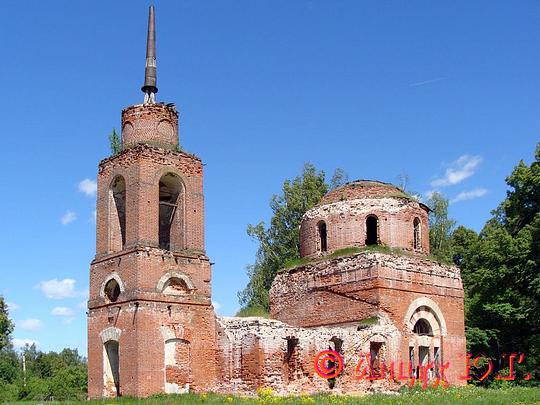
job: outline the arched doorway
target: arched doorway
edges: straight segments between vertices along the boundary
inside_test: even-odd
[[[190,342],[186,340],[177,338],[174,338],[165,340],[165,393],[180,393],[189,392],[189,386],[191,382],[191,353]]]
[[[439,376],[439,372],[443,359],[443,337],[446,333],[446,324],[442,312],[435,302],[425,297],[416,300],[410,305],[406,315],[406,320],[407,328],[410,332],[409,347],[409,356],[411,368],[414,377],[431,379]]]
[[[369,246],[370,245],[376,245],[379,243],[378,226],[378,220],[377,216],[373,215],[369,215],[366,219],[366,237],[365,244]]]
[[[104,383],[104,395],[110,397],[116,397],[121,396],[120,385],[119,362],[119,342],[114,340],[110,340],[104,343]]]

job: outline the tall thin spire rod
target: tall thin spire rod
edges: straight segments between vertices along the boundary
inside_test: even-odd
[[[155,17],[154,6],[150,6],[149,11],[146,56],[145,79],[143,87],[141,89],[144,93],[144,104],[155,104],[155,95],[158,91],[157,84],[156,52],[156,46],[155,41],[156,37],[155,30]]]

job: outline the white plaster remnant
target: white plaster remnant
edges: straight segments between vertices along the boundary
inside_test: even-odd
[[[374,211],[380,211],[388,213],[395,213],[412,207],[420,209],[419,203],[412,201],[399,198],[366,198],[347,200],[332,203],[314,207],[306,212],[303,217],[303,220],[317,218],[323,218],[329,216],[345,215],[350,216],[354,216],[362,214],[368,214]]]

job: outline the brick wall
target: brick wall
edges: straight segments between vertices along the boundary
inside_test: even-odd
[[[306,212],[303,218],[300,229],[300,256],[305,257],[316,257],[324,254],[321,247],[321,238],[319,232],[319,223],[324,222],[326,226],[327,240],[327,253],[331,253],[337,250],[349,247],[366,247],[367,229],[366,221],[369,216],[376,216],[378,224],[378,241],[380,245],[414,251],[421,253],[429,253],[429,241],[428,210],[420,203],[403,198],[395,197],[371,197],[367,198],[338,201],[320,205]],[[417,217],[420,222],[420,235],[421,245],[415,250],[414,245],[414,221]]]
[[[111,183],[121,175],[126,183],[126,248],[138,246],[159,247],[159,180],[164,174],[173,173],[179,177],[183,187],[178,215],[184,217],[174,225],[183,228],[179,233],[185,236],[177,246],[172,246],[172,250],[196,250],[204,252],[204,204],[202,163],[199,158],[184,152],[171,151],[148,145],[141,144],[125,150],[117,156],[103,160],[99,165],[96,216],[96,248],[97,256],[105,255],[115,251],[114,246],[119,246],[111,239],[114,210],[111,197]]]
[[[204,244],[204,211],[202,162],[195,156],[174,150],[178,143],[177,114],[173,107],[158,104],[133,106],[123,110],[123,151],[116,156],[103,160],[99,165],[96,216],[96,255],[91,265],[89,298],[88,335],[89,397],[116,396],[115,384],[106,380],[109,361],[104,349],[106,341],[118,342],[118,383],[121,394],[142,397],[172,389],[210,390],[215,384],[217,365],[215,343],[215,317],[211,302],[211,270]],[[170,173],[178,181],[180,193],[175,203],[175,215],[170,230],[171,238],[169,248],[160,248],[160,180]],[[117,298],[105,293],[108,283],[117,283],[120,292]],[[165,363],[165,344],[173,344],[174,350],[167,367]],[[175,371],[189,363],[191,368],[181,373]]]
[[[416,300],[424,300],[430,303],[418,307],[432,307],[435,315],[445,327],[440,338],[444,362],[449,361],[452,366],[448,376],[450,383],[461,384],[458,375],[463,372],[465,354],[463,291],[459,269],[453,266],[443,265],[421,257],[365,252],[351,256],[319,261],[278,273],[270,291],[272,317],[292,326],[303,327],[316,327],[332,325],[346,327],[359,325],[362,320],[384,314],[398,329],[401,335],[399,349],[392,354],[400,361],[408,360],[408,353],[412,331],[407,315]],[[429,346],[432,353],[436,343]]]
[[[124,148],[130,147],[140,143],[150,144],[168,149],[175,149],[179,143],[178,132],[178,113],[174,106],[170,106],[163,104],[146,104],[130,106],[122,111],[122,144]]]

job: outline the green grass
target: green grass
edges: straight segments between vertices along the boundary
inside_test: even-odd
[[[407,250],[380,245],[369,245],[371,246],[357,247],[350,247],[337,250],[328,255],[315,258],[297,258],[289,260],[285,263],[284,267],[278,271],[278,273],[292,268],[316,263],[321,261],[343,257],[352,256],[359,253],[366,252],[375,252],[403,256],[414,257],[448,265],[455,265],[452,261],[436,257],[432,255],[417,254]]]
[[[260,306],[256,305],[252,306],[251,306],[240,309],[236,315],[234,316],[241,317],[257,317],[270,318],[270,313],[264,308]]]
[[[350,405],[376,404],[389,405],[412,405],[421,404],[436,405],[469,404],[474,405],[478,404],[511,405],[533,404],[540,405],[540,388],[517,387],[494,389],[486,389],[470,386],[462,388],[436,389],[420,389],[406,390],[402,393],[393,395],[379,394],[370,394],[362,396],[349,396],[327,395],[278,397],[274,396],[267,390],[263,390],[259,396],[254,398],[226,395],[206,394],[160,395],[145,399],[123,398],[115,400],[88,401],[87,404],[144,404],[167,405],[179,404],[192,405],[216,405],[229,404],[252,405]],[[77,402],[62,402],[62,404],[73,404]]]

